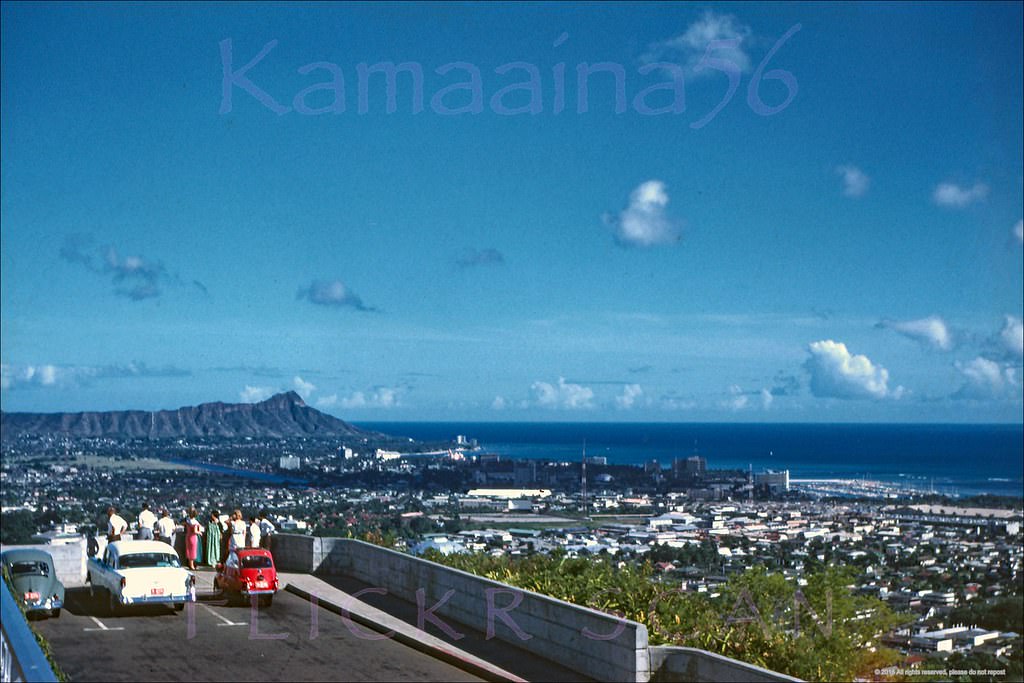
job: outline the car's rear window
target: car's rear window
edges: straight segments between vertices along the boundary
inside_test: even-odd
[[[181,567],[177,557],[171,554],[154,552],[152,553],[135,553],[120,557],[119,564],[119,568],[141,568],[164,567]]]
[[[241,558],[241,568],[254,569],[271,568],[273,565],[271,558],[263,555],[255,555],[251,556],[246,556]]]
[[[36,575],[49,576],[49,566],[44,562],[14,562],[10,564],[10,570],[13,575]]]

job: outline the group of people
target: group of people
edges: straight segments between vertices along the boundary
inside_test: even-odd
[[[187,511],[181,523],[184,535],[184,551],[190,569],[195,570],[197,561],[213,566],[226,560],[228,554],[238,548],[248,547],[270,549],[270,537],[277,530],[264,509],[257,515],[252,515],[247,522],[239,508],[223,518],[217,509],[211,511],[205,525],[199,521],[197,509],[193,507]],[[139,540],[157,540],[176,546],[177,525],[167,509],[162,509],[159,517],[151,511],[148,503],[144,503],[137,519]],[[129,532],[129,524],[118,512],[112,505],[107,511],[107,542],[122,540]]]

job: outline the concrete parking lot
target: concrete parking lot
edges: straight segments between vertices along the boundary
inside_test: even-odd
[[[159,604],[132,608],[108,616],[104,596],[91,597],[88,588],[68,590],[66,604],[60,618],[34,622],[50,644],[59,665],[75,681],[120,681],[153,680],[185,681],[208,680],[471,681],[482,680],[455,667],[371,631],[285,591],[278,592],[271,607],[254,609],[250,606],[227,606],[224,600],[210,594],[201,594],[198,602],[179,612]]]

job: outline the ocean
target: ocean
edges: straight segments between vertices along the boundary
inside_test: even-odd
[[[995,494],[1021,497],[1024,493],[1024,425],[793,424],[629,423],[540,423],[376,422],[360,423],[361,427],[422,440],[450,440],[461,434],[478,441],[482,451],[511,457],[579,461],[585,439],[588,456],[606,456],[610,464],[641,464],[655,458],[665,467],[675,458],[697,454],[705,457],[710,469],[789,469],[793,479],[862,478],[903,484],[908,487],[955,495]]]

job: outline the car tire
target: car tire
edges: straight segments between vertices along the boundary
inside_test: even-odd
[[[261,596],[259,603],[261,607],[268,607],[268,608],[272,605],[273,597],[272,595],[267,595],[265,596]]]
[[[61,608],[56,608],[58,609],[53,609],[51,612],[51,617],[57,619],[55,618],[59,618],[61,613]]]
[[[184,609],[185,603],[174,603],[173,607],[175,611],[181,611]]]
[[[112,591],[108,591],[107,610],[107,616],[113,617],[117,615],[119,610],[120,606]]]

